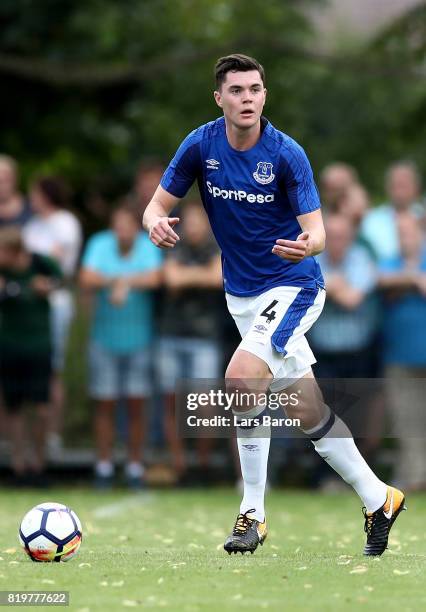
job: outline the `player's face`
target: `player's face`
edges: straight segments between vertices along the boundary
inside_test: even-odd
[[[220,90],[214,92],[216,102],[220,108],[222,108],[226,119],[236,127],[242,129],[247,129],[253,127],[258,121],[262,113],[266,97],[266,92],[260,75],[257,70],[243,72],[228,72]]]

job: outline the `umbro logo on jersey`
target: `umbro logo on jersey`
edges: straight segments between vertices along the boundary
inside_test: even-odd
[[[253,176],[257,182],[264,185],[270,183],[274,180],[275,176],[273,173],[273,164],[269,162],[264,162],[262,161],[257,163],[257,167],[255,173],[254,171]]]
[[[220,162],[214,159],[208,159],[207,161],[206,159],[207,168],[210,169],[218,170],[219,168]]]

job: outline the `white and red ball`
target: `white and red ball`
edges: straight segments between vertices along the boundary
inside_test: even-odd
[[[82,530],[81,523],[75,512],[65,505],[53,502],[46,502],[33,507],[24,517],[19,528],[19,540],[25,551],[33,561],[44,562],[52,562],[67,561],[76,555],[80,547],[82,539]]]

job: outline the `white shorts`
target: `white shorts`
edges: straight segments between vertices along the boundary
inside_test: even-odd
[[[241,297],[226,294],[227,306],[243,339],[238,348],[250,352],[266,362],[274,378],[270,388],[276,391],[283,389],[309,372],[312,364],[316,361],[305,335],[321,313],[324,305],[326,293],[322,288],[312,289],[280,286],[271,289],[257,296]]]

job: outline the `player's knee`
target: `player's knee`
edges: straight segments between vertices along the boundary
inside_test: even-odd
[[[264,361],[249,353],[242,352],[234,356],[228,366],[225,375],[226,379],[251,380],[260,380],[265,379],[265,384],[264,385],[265,389],[269,386],[270,380],[269,380],[272,376],[267,365]]]
[[[241,376],[241,371],[239,371],[240,377],[235,376],[226,379],[226,391],[229,398],[233,397],[232,404],[232,409],[234,413],[244,413],[251,410],[257,406],[258,404],[259,391],[257,387],[253,385],[253,381],[249,378],[245,378]]]
[[[233,410],[236,412],[243,412],[251,410],[258,405],[258,401],[259,393],[265,394],[270,384],[270,380],[272,376],[269,371],[267,364],[255,356],[245,351],[237,351],[232,358],[225,375],[226,381],[226,388],[228,395],[234,394],[234,398],[238,397],[241,401],[233,401]]]

